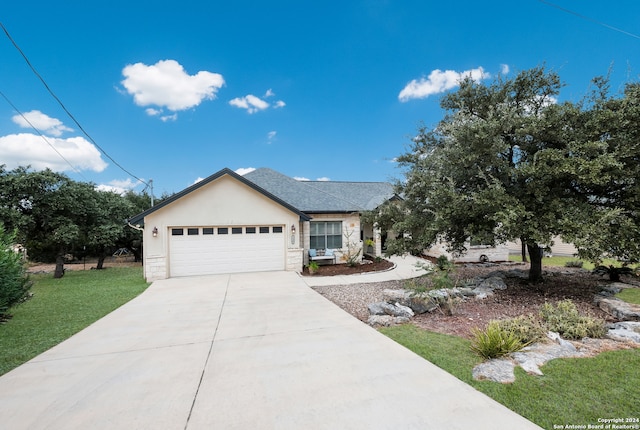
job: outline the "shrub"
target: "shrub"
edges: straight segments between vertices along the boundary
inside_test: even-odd
[[[5,316],[8,309],[22,300],[26,295],[31,285],[31,283],[26,273],[23,260],[21,256],[12,250],[12,246],[16,235],[7,233],[4,228],[3,224],[0,223],[0,317]]]
[[[473,329],[473,337],[471,347],[472,351],[483,357],[488,359],[500,357],[509,353],[518,351],[524,347],[526,343],[522,342],[514,332],[505,329],[496,321],[491,321],[484,331],[477,328]]]
[[[565,262],[564,266],[570,268],[582,268],[584,263],[582,262],[584,261],[576,260],[570,260]]]
[[[617,267],[610,265],[609,266],[599,265],[593,269],[592,273],[602,276],[607,275],[609,276],[609,280],[615,282],[620,281],[620,275],[636,275],[633,269],[627,266]]]
[[[541,341],[545,338],[547,330],[545,326],[533,315],[523,315],[514,318],[496,321],[496,323],[499,327],[508,332],[512,332],[519,340],[525,344]]]
[[[598,338],[603,337],[606,332],[604,321],[594,318],[580,315],[575,304],[569,299],[558,302],[555,306],[553,304],[545,303],[540,310],[540,315],[545,322],[549,330],[556,332],[568,339],[581,339],[587,337]]]
[[[440,255],[436,260],[436,265],[440,271],[447,271],[453,268],[453,263],[450,261],[448,259],[445,255]]]

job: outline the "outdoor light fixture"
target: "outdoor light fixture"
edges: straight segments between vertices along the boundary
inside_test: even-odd
[[[295,226],[293,223],[291,226],[291,233],[292,235],[295,234],[296,230]]]
[[[153,237],[157,237],[158,233],[158,231],[157,227],[154,227],[152,231],[152,233]]]

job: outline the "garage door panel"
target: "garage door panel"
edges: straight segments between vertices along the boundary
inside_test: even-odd
[[[192,235],[170,236],[170,276],[182,276],[276,270],[283,270],[285,266],[285,246],[283,233],[263,233],[246,234],[244,228],[242,234],[231,234],[232,230],[229,226],[228,234],[218,234],[215,228],[216,234],[212,235]],[[184,232],[188,231],[186,226]]]

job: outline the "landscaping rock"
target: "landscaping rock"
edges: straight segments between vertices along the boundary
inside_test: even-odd
[[[377,327],[390,326],[398,324],[403,324],[409,322],[411,318],[405,317],[396,317],[388,315],[371,315],[367,322],[370,326]]]
[[[411,308],[407,306],[405,306],[397,302],[395,304],[395,308],[402,314],[400,315],[395,315],[398,316],[406,316],[410,318],[414,316],[415,316],[415,314]]]
[[[599,308],[621,321],[640,321],[640,305],[631,304],[615,298],[610,298],[599,296],[597,296],[595,301]]]
[[[625,321],[611,324],[607,327],[609,328],[606,337],[617,341],[631,341],[640,344],[640,322],[634,321]]]
[[[379,316],[384,315],[389,315],[395,317],[405,317],[410,318],[414,316],[414,314],[411,309],[405,306],[392,304],[385,302],[379,302],[377,303],[369,304],[368,309],[371,315],[375,315]]]
[[[514,373],[515,365],[511,360],[505,359],[492,359],[474,367],[472,371],[472,375],[474,379],[480,381],[485,380],[503,383],[511,383],[515,382],[515,375]]]
[[[398,289],[383,289],[383,297],[385,301],[390,302],[399,302],[403,304],[407,304],[412,293],[408,290]]]
[[[508,288],[502,277],[493,276],[483,280],[478,286],[477,288],[483,289],[500,290],[504,290]]]
[[[429,313],[435,311],[439,306],[438,302],[429,296],[425,294],[419,294],[411,297],[407,305],[413,310],[415,314],[420,314]]]

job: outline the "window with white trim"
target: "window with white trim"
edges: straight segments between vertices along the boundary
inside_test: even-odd
[[[342,248],[342,221],[324,221],[320,222],[310,222],[310,249],[338,249]]]

